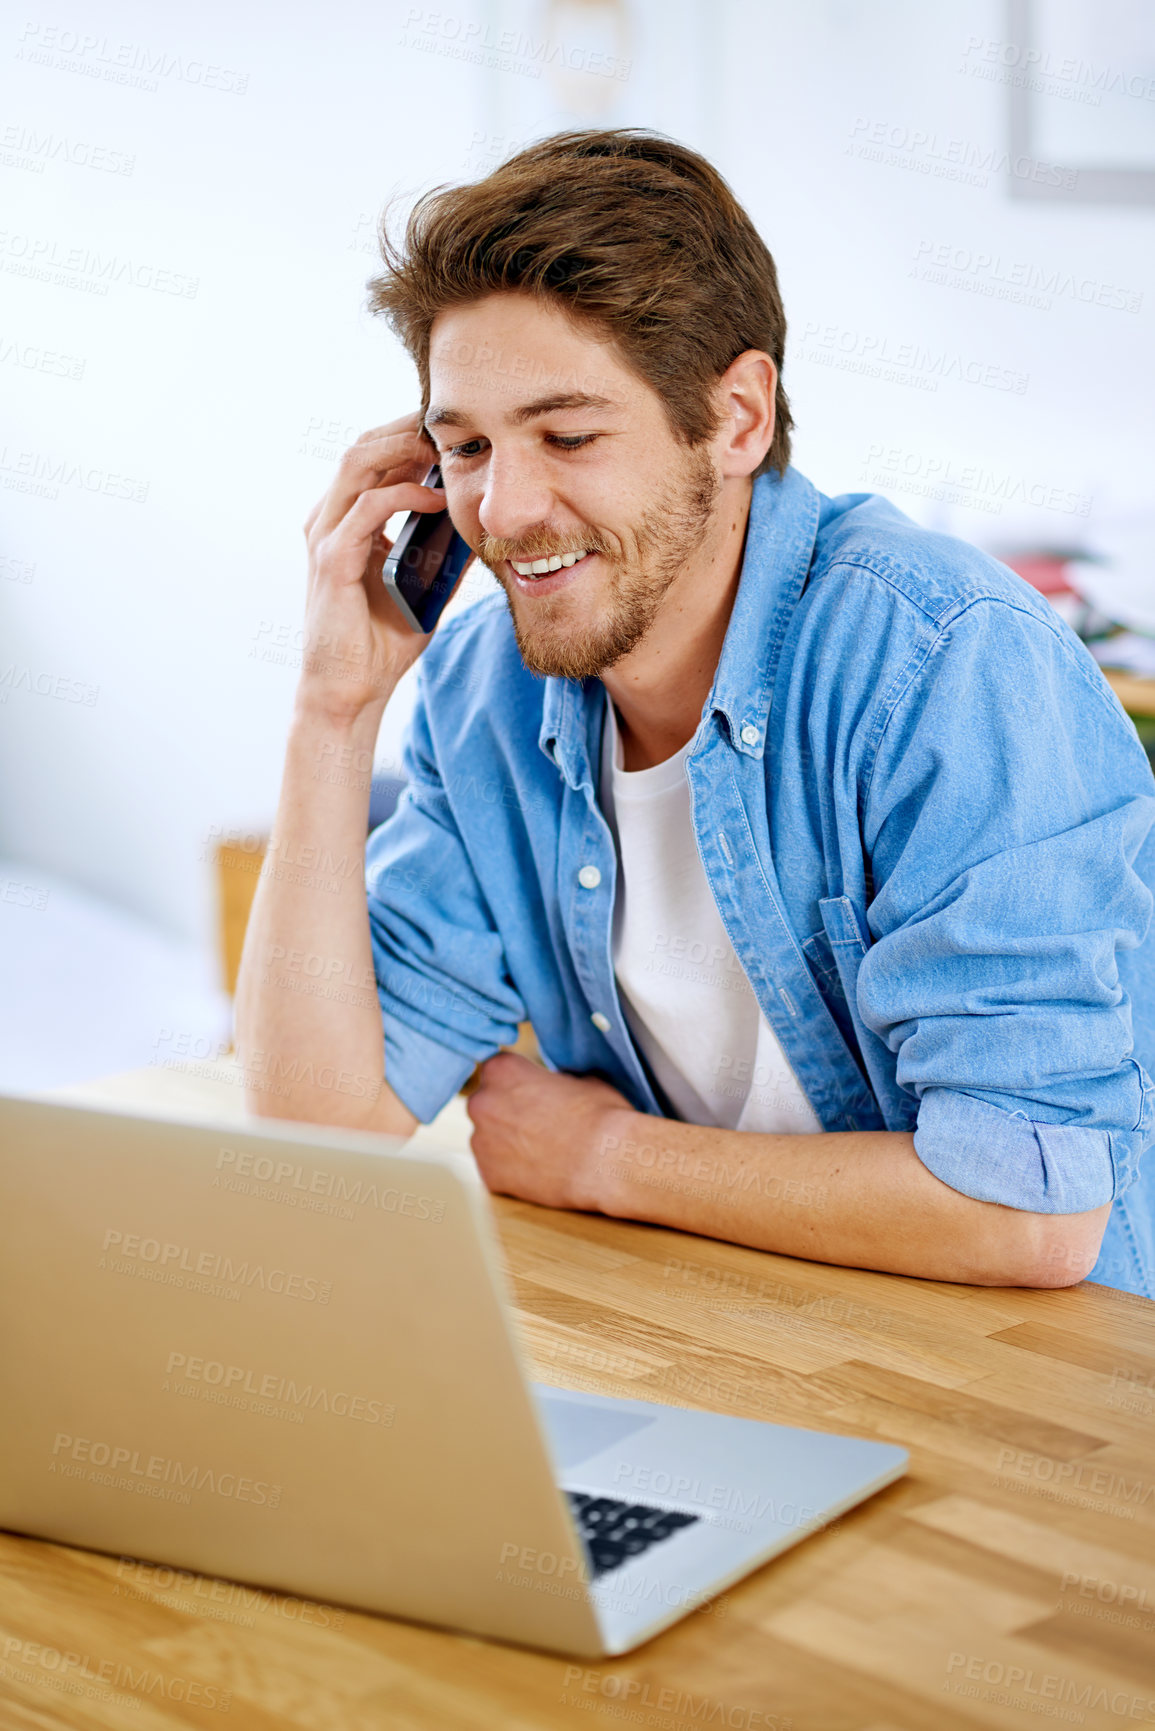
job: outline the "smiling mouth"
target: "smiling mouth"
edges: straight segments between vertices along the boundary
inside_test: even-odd
[[[510,560],[509,563],[518,577],[529,580],[552,574],[563,569],[569,569],[590,556],[590,550],[584,549],[560,555],[532,560]]]

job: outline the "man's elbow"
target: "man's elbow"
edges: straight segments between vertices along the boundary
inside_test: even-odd
[[[1111,1208],[1110,1202],[1095,1210],[1069,1215],[1049,1215],[1029,1214],[1023,1216],[1018,1253],[1015,1258],[1016,1278],[1010,1283],[1040,1289],[1066,1288],[1078,1284],[1090,1275],[1098,1259],[1102,1239]]]
[[[357,1130],[409,1140],[421,1123],[386,1083],[381,1083],[368,1102],[361,1098],[349,1099],[330,1091],[323,1093],[288,1090],[276,1095],[250,1082],[245,1087],[245,1108],[250,1117]]]

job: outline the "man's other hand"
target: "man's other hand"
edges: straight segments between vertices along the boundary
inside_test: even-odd
[[[599,1172],[605,1158],[606,1142],[623,1112],[632,1116],[633,1109],[623,1095],[601,1079],[554,1073],[514,1052],[500,1052],[481,1065],[480,1082],[466,1103],[474,1128],[470,1145],[489,1190],[546,1206],[591,1211],[599,1209]]]

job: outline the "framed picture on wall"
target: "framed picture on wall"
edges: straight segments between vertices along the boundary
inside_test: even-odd
[[[1000,77],[1009,85],[1010,159],[1039,163],[1040,173],[1013,171],[1009,177],[1012,198],[1081,203],[1145,204],[1155,202],[1155,7],[1150,0],[1007,0],[1006,42],[999,44]]]

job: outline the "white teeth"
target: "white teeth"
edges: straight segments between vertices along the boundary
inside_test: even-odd
[[[581,550],[569,554],[531,561],[511,561],[516,574],[524,577],[537,576],[554,572],[562,568],[568,568],[587,556],[588,550]]]

